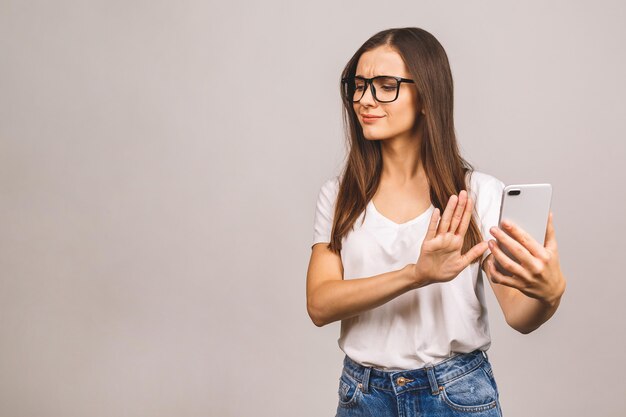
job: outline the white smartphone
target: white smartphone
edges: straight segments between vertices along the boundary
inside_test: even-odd
[[[501,222],[505,219],[510,220],[527,232],[542,246],[545,244],[545,237],[552,196],[552,188],[551,184],[545,183],[539,184],[520,184],[508,185],[503,189],[500,210],[499,223],[499,227],[506,232],[502,227]],[[494,258],[496,269],[504,275],[511,276],[511,273],[504,269]],[[507,249],[504,245],[499,245],[503,252],[513,260],[520,263]]]

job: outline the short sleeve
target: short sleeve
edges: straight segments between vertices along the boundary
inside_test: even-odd
[[[502,195],[505,184],[497,178],[483,174],[487,178],[477,187],[477,196],[475,198],[476,211],[480,219],[480,225],[483,241],[487,241],[494,238],[489,231],[491,227],[498,225]],[[481,258],[480,265],[492,253],[488,247]]]
[[[338,191],[338,178],[336,177],[328,180],[323,184],[318,194],[314,220],[314,229],[312,246],[313,244],[321,242],[330,242],[334,213],[335,204]]]

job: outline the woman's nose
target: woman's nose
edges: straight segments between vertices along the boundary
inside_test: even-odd
[[[376,100],[374,98],[372,94],[372,88],[371,84],[368,84],[363,96],[362,97],[359,102],[362,104],[367,105],[374,105],[376,104]]]

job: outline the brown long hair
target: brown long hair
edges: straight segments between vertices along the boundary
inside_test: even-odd
[[[448,59],[443,47],[433,35],[421,28],[408,27],[383,30],[368,39],[356,52],[344,68],[341,78],[354,77],[360,56],[365,52],[383,45],[390,46],[399,53],[405,63],[418,91],[418,97],[426,115],[416,108],[416,119],[415,132],[421,132],[422,140],[420,150],[425,172],[429,183],[431,202],[442,214],[451,195],[456,195],[470,183],[465,179],[475,168],[460,155],[454,129],[453,116],[453,81]],[[380,140],[365,140],[351,101],[342,92],[344,128],[347,140],[347,161],[341,174],[329,249],[336,253],[342,249],[342,238],[350,232],[354,224],[378,188],[382,170],[382,156]],[[474,216],[475,208],[467,231],[462,249],[463,254],[483,240],[481,233]]]

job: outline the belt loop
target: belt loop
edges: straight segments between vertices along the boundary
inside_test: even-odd
[[[364,394],[368,393],[369,389],[369,382],[370,376],[371,366],[367,366],[369,367],[365,367],[363,375],[362,387],[362,391]]]
[[[439,388],[436,377],[435,375],[433,366],[429,364],[425,367],[430,385],[431,389],[431,394],[436,394],[439,392]]]

